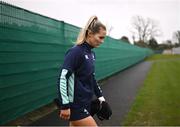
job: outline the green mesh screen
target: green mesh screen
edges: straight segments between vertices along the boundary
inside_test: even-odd
[[[64,58],[64,54],[74,43],[80,30],[81,29],[70,24],[37,14],[21,8],[13,6],[3,2],[0,2],[0,125],[4,124],[31,111],[51,102],[56,96],[56,84],[58,73],[59,67],[62,63]],[[96,64],[96,76],[98,80],[102,79],[114,73],[122,70],[142,60],[147,56],[151,55],[152,51],[148,49],[141,48],[125,43],[119,41],[110,37],[106,37],[105,42],[99,48],[95,49],[97,59]]]

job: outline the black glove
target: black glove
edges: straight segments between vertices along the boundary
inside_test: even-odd
[[[110,116],[111,118],[112,112],[112,111],[109,105],[106,101],[103,101],[101,104],[101,108],[99,112],[97,112],[97,117],[101,120],[109,120]]]
[[[99,119],[102,120],[108,120],[112,114],[112,111],[108,103],[105,101],[100,102],[99,99],[96,99],[91,102],[91,107],[90,112],[91,116],[94,116],[96,114]]]
[[[91,102],[90,115],[93,116],[99,111],[100,111],[101,104],[100,103],[99,99],[96,99]]]

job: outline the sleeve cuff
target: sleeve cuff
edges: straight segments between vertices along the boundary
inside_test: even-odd
[[[69,102],[68,104],[61,104],[58,98],[56,98],[55,97],[54,102],[59,109],[66,109],[70,108]]]
[[[60,109],[66,109],[70,108],[70,105],[68,104],[64,104],[66,105],[61,105]]]
[[[101,102],[106,100],[105,99],[103,96],[102,96],[98,98],[100,102],[101,100]]]

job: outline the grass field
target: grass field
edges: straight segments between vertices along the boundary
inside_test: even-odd
[[[145,59],[147,61],[154,61],[159,60],[157,61],[162,60],[176,60],[180,59],[180,55],[176,55],[178,54],[174,55],[168,54],[170,55],[166,54],[168,55],[157,54],[155,55],[154,55]]]
[[[159,126],[168,125],[170,126],[175,125],[180,125],[180,55],[155,55],[151,57],[146,59],[148,61],[153,61],[152,67],[151,68],[146,79],[145,80],[144,84],[137,94],[135,101],[132,106],[130,111],[125,118],[123,125],[128,125],[132,126],[137,125],[155,125]]]

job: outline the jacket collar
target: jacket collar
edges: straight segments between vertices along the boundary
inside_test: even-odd
[[[85,41],[85,42],[81,44],[89,51],[91,51],[91,49],[95,48],[89,44],[87,44],[89,43]]]

